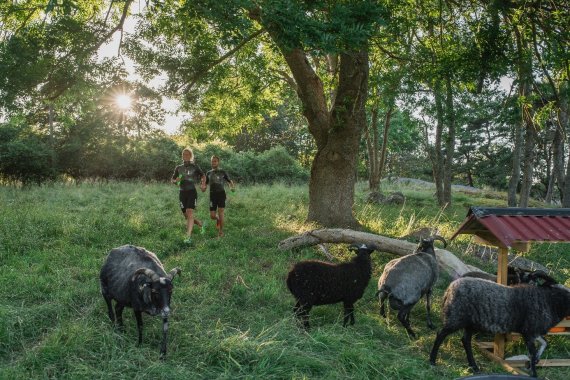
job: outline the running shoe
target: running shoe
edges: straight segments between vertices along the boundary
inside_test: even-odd
[[[185,244],[190,245],[192,244],[192,240],[191,237],[187,237],[184,241]]]

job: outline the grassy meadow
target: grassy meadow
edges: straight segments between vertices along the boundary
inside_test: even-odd
[[[286,289],[285,278],[291,263],[310,258],[324,258],[317,250],[280,251],[276,245],[285,238],[316,227],[305,223],[308,198],[306,187],[281,185],[241,187],[234,193],[228,193],[225,238],[219,239],[210,220],[205,235],[195,234],[193,247],[184,245],[184,219],[178,208],[177,187],[159,183],[111,183],[57,184],[28,188],[0,187],[0,351],[0,379],[52,378],[57,379],[109,378],[142,379],[453,379],[470,374],[458,333],[443,343],[435,369],[428,364],[428,354],[436,334],[425,325],[425,304],[423,300],[414,308],[411,321],[420,338],[410,339],[392,311],[384,321],[374,296],[378,279],[386,262],[395,257],[385,253],[373,253],[373,276],[362,299],[356,303],[356,325],[342,328],[342,305],[318,306],[311,311],[312,328],[308,333],[298,328],[292,315],[293,298]],[[160,361],[161,319],[144,315],[143,344],[137,347],[136,321],[130,309],[124,312],[126,332],[115,331],[108,318],[105,304],[99,292],[98,272],[109,249],[126,244],[140,245],[157,254],[167,271],[176,266],[182,268],[182,277],[175,277],[167,359]],[[354,213],[367,231],[396,238],[421,227],[438,226],[442,235],[449,237],[462,222],[470,205],[503,206],[507,203],[501,194],[486,192],[479,196],[455,192],[453,206],[443,211],[435,206],[432,191],[409,187],[387,188],[404,192],[407,198],[404,205],[366,205],[366,185],[358,184]],[[570,285],[570,257],[568,244],[537,244],[524,256],[552,268],[557,279]],[[542,358],[570,358],[569,337],[549,337],[549,346]],[[471,241],[463,235],[448,248],[467,262],[493,272],[493,266],[462,255]],[[434,322],[440,327],[440,299],[450,279],[443,273],[437,285],[433,304]],[[540,378],[564,380],[570,378],[570,367],[538,368]],[[476,359],[485,373],[506,373],[502,368],[489,361],[475,349]],[[200,193],[197,214],[202,221],[208,218],[207,193]],[[330,248],[339,261],[351,258],[343,245]],[[509,353],[517,354],[526,352],[521,342],[508,346]]]

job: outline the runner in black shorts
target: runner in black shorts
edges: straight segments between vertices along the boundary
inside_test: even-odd
[[[201,221],[194,217],[194,213],[197,203],[197,193],[195,183],[199,180],[202,191],[206,189],[205,177],[203,172],[198,165],[193,162],[193,151],[189,148],[185,148],[182,152],[183,164],[177,166],[174,171],[172,178],[172,182],[178,184],[180,189],[179,194],[180,208],[186,219],[187,223],[187,236],[185,243],[192,244],[191,237],[194,223],[199,226],[203,232],[204,227]]]
[[[211,157],[211,163],[212,169],[206,173],[206,184],[210,184],[210,218],[216,220],[216,226],[218,229],[218,236],[223,237],[224,214],[226,195],[224,188],[225,182],[229,183],[230,189],[235,192],[235,186],[233,181],[229,177],[226,171],[219,169],[219,164],[220,160],[219,157],[215,155]]]

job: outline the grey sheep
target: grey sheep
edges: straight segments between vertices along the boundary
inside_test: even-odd
[[[168,319],[170,312],[170,301],[173,288],[172,281],[173,277],[181,272],[179,268],[174,268],[168,274],[164,271],[163,266],[155,254],[143,248],[130,245],[125,245],[120,247],[112,249],[108,255],[100,271],[100,278],[101,292],[108,308],[108,314],[111,321],[115,323],[115,313],[118,326],[123,328],[122,312],[125,307],[132,308],[136,317],[138,333],[138,344],[142,344],[142,334],[143,328],[142,311],[153,316],[160,314],[163,320],[163,336],[161,344],[161,358],[165,357],[168,326]],[[114,314],[112,306],[112,300],[116,301]]]
[[[432,289],[438,278],[439,271],[433,241],[438,240],[444,242],[444,248],[447,244],[443,237],[434,234],[434,236],[422,239],[414,253],[388,262],[378,282],[378,294],[380,305],[380,314],[386,318],[385,302],[388,298],[391,309],[398,310],[398,319],[412,337],[416,336],[410,325],[409,315],[413,306],[426,294],[427,323],[430,328],[434,328],[430,315],[430,300]]]
[[[295,264],[290,271],[286,280],[288,288],[297,301],[294,310],[296,316],[305,328],[309,329],[309,312],[313,306],[343,302],[344,308],[343,326],[355,323],[354,314],[354,303],[361,298],[371,277],[371,261],[370,254],[375,250],[363,244],[358,246],[352,245],[349,249],[358,254],[348,263],[335,264],[314,260],[303,261]]]
[[[521,334],[529,351],[532,376],[536,378],[536,364],[545,347],[545,343],[541,336],[558,323],[566,316],[570,314],[570,289],[562,285],[555,284],[551,278],[546,276],[544,284],[533,285],[525,284],[513,286],[505,286],[486,280],[475,278],[460,278],[451,283],[445,293],[443,304],[443,326],[437,335],[432,348],[429,359],[431,364],[435,365],[437,354],[440,346],[448,335],[461,329],[465,330],[461,340],[470,366],[476,373],[478,369],[473,356],[471,344],[472,335],[476,332],[503,333],[515,332]],[[538,353],[535,345],[536,340],[544,342]],[[540,273],[536,276],[541,277]]]

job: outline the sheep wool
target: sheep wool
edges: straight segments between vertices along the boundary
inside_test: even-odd
[[[361,298],[371,277],[371,264],[370,253],[374,251],[362,244],[358,247],[351,247],[351,250],[356,251],[357,255],[348,263],[335,264],[314,260],[303,261],[295,264],[290,271],[287,278],[287,284],[288,288],[297,301],[294,312],[305,328],[309,328],[309,312],[313,306],[344,302],[344,314],[343,327],[349,322],[354,325],[354,303]]]
[[[430,361],[434,366],[438,350],[446,336],[458,330],[463,329],[464,333],[462,340],[466,353],[469,365],[477,372],[478,368],[474,360],[471,347],[471,340],[473,332],[503,333],[515,332],[522,334],[530,354],[532,375],[536,377],[536,364],[539,358],[534,342],[570,313],[570,289],[558,284],[547,283],[541,286],[524,284],[513,286],[506,286],[482,279],[465,277],[453,281],[445,292],[443,304],[443,327],[437,335],[430,356]]]
[[[391,309],[398,310],[398,319],[412,337],[416,337],[409,321],[409,315],[414,305],[419,301],[422,296],[426,296],[427,323],[430,328],[434,328],[430,315],[430,300],[432,289],[438,278],[439,270],[434,247],[434,240],[441,240],[446,246],[446,240],[436,235],[428,238],[422,239],[415,252],[415,253],[393,260],[386,264],[383,272],[378,281],[378,294],[380,305],[380,314],[385,318],[385,302],[388,298]]]

